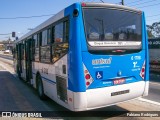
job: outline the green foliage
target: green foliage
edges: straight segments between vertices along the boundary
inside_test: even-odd
[[[160,22],[156,22],[151,25],[147,25],[147,29],[148,35],[149,38],[160,37]]]

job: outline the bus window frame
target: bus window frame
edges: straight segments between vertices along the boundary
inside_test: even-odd
[[[142,34],[143,32],[142,23],[143,25],[142,20],[142,12],[138,12],[126,9],[119,8],[109,7],[82,7],[82,17],[83,21],[84,29],[85,38],[87,45],[88,52],[95,54],[102,54],[100,53],[107,54],[126,54],[130,53],[139,52],[142,50],[143,46]],[[129,47],[131,46],[114,47],[116,46],[92,46],[90,45],[87,37],[84,17],[84,11],[83,9],[107,9],[116,10],[129,12],[134,13],[140,14],[141,16],[141,45],[139,46],[132,46],[132,48]],[[120,53],[112,52],[115,50],[125,50],[125,52],[124,53]]]
[[[53,42],[52,40],[53,43],[51,43],[52,50],[51,48],[52,51],[51,54],[52,52],[51,59],[51,63],[54,64],[56,62],[68,53],[69,49],[69,41],[70,27],[70,21],[69,16],[67,16],[61,19],[56,22],[55,23],[52,27],[52,32],[53,36],[52,34],[53,39],[52,37]],[[68,43],[68,45],[67,52],[61,56],[56,60],[54,62],[53,58],[54,54],[53,56],[53,46],[57,45],[58,44],[65,44],[63,43]],[[63,23],[63,39],[64,41],[65,39],[65,42],[61,41],[63,42],[55,42],[55,26],[59,24],[62,23]],[[64,28],[65,26],[64,22],[65,23],[67,23],[66,21],[68,21],[68,35],[68,40],[66,40],[66,38],[64,38],[65,37],[67,36],[65,34],[64,36],[66,28]]]

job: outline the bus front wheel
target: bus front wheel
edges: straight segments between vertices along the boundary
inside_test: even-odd
[[[42,80],[40,76],[41,75],[38,75],[37,80],[38,84],[37,85],[38,96],[39,94],[40,99],[45,100],[46,99],[46,95],[44,93],[43,85]]]

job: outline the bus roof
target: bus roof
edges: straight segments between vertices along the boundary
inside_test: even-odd
[[[123,9],[136,12],[140,12],[142,11],[135,8],[132,8],[127,6],[115,4],[105,3],[94,3],[90,2],[88,3],[82,3],[82,6],[85,7],[102,7],[113,8],[117,9],[115,8],[119,9]]]
[[[44,28],[55,22],[60,19],[64,17],[64,9],[62,10],[55,15],[50,18],[38,26],[34,28],[34,29],[27,33],[19,39],[14,42],[16,43],[21,41],[21,40],[29,38],[30,36]],[[91,3],[93,2],[86,3],[88,2],[84,3],[83,2],[81,3],[74,3],[77,4],[81,4],[83,8],[84,7],[95,7],[93,8],[98,7],[105,7],[119,9],[127,10],[137,12],[141,12],[141,11],[136,9],[121,5],[114,4],[104,3]]]

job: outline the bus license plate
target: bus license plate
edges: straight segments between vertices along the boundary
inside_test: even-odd
[[[114,86],[115,85],[124,84],[125,83],[125,79],[121,78],[123,79],[117,79],[113,81]]]
[[[126,94],[130,92],[129,90],[122,90],[124,91],[119,91],[111,93],[111,96],[115,96],[123,94]]]

